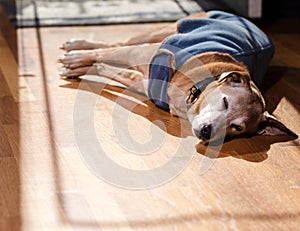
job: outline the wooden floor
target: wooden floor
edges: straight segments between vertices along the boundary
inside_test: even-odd
[[[219,147],[208,147],[197,145],[197,140],[191,136],[189,123],[171,116],[152,105],[145,97],[125,91],[118,86],[108,86],[90,79],[83,84],[77,81],[67,81],[59,78],[56,60],[63,54],[58,48],[67,38],[84,38],[111,41],[122,40],[147,28],[156,28],[157,24],[56,28],[32,28],[13,30],[3,20],[1,24],[0,45],[0,222],[0,230],[6,231],[13,230],[35,231],[50,230],[207,230],[300,230],[300,154],[299,139],[294,140],[289,137],[255,137],[230,141]],[[300,46],[300,34],[292,29],[290,25],[299,25],[299,20],[281,20],[262,25],[264,29],[274,41],[276,53],[262,88],[270,111],[294,131],[300,135]],[[93,150],[94,140],[107,156],[122,169],[128,168],[134,177],[128,181],[116,165],[96,162],[95,166],[85,163],[89,157],[85,150]],[[143,182],[140,174],[145,173],[155,173]],[[158,140],[158,144],[153,151],[147,143]],[[90,137],[89,123],[93,124],[94,137]],[[92,106],[93,114],[85,113]],[[144,150],[144,155],[138,155],[139,150]],[[170,161],[174,166],[165,168]],[[94,167],[100,172],[91,172]],[[100,171],[109,171],[108,176]],[[187,164],[181,166],[181,160]]]

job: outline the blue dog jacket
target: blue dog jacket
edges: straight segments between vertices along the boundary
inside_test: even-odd
[[[158,51],[152,60],[150,67],[148,94],[149,98],[159,107],[165,110],[169,110],[167,95],[167,90],[168,84],[174,72],[174,68],[178,69],[190,58],[195,55],[207,52],[216,52],[227,53],[246,65],[250,73],[252,80],[259,86],[267,70],[269,63],[273,56],[274,52],[274,47],[270,39],[257,27],[252,23],[244,18],[232,14],[219,11],[209,11],[207,18],[187,18],[180,20],[179,24],[178,33],[169,37],[163,42]],[[170,62],[170,55],[172,56],[174,63]]]

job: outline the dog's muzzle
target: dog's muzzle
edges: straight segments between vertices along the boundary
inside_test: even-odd
[[[210,125],[204,125],[199,129],[194,129],[194,132],[195,136],[204,141],[210,140],[213,135],[212,126]]]

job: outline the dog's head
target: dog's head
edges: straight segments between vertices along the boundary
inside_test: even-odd
[[[188,117],[192,124],[193,133],[201,140],[205,143],[223,138],[227,136],[235,136],[245,134],[261,134],[272,135],[285,134],[294,136],[298,136],[265,110],[265,103],[261,93],[256,86],[251,80],[248,72],[232,71],[234,72],[227,72],[220,75],[219,78],[208,85],[188,111]]]

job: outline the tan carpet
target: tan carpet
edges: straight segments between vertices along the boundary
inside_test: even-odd
[[[17,8],[16,25],[21,27],[28,26],[35,26],[37,22],[42,26],[76,25],[108,24],[123,23],[152,22],[158,22],[173,21],[188,14],[204,11],[194,0],[108,0],[37,0],[33,1],[27,0],[17,0]]]

